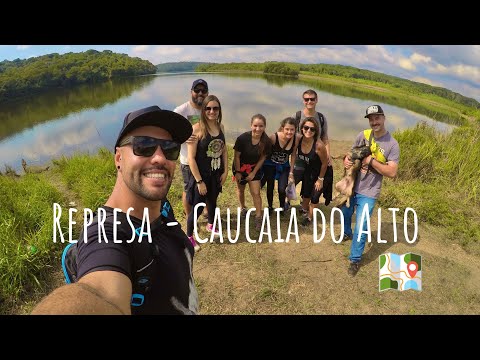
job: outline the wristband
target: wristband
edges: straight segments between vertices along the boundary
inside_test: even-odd
[[[324,181],[324,177],[318,177],[318,180],[323,181]]]

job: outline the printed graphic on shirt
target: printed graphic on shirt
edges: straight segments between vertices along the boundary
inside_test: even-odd
[[[208,145],[207,152],[207,156],[211,158],[212,158],[211,163],[211,168],[212,170],[216,170],[220,169],[221,165],[221,156],[223,152],[224,144],[224,142],[220,139],[213,139]]]
[[[283,164],[287,162],[289,154],[284,152],[273,152],[271,156],[271,161],[278,164]]]
[[[297,157],[295,165],[295,168],[302,169],[306,169],[306,168],[309,164],[309,157],[303,154],[298,154]]]
[[[198,115],[188,115],[187,118],[190,122],[193,125],[199,122],[200,118],[200,116]]]

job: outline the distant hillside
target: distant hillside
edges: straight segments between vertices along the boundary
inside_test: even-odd
[[[191,72],[196,70],[197,66],[206,64],[207,65],[211,63],[203,62],[167,62],[169,63],[164,63],[156,65],[157,71],[157,72],[161,73],[178,72]]]
[[[85,52],[75,53],[71,52],[62,55],[55,53],[23,60],[19,59],[11,61],[7,60],[0,62],[0,102],[6,101],[41,92],[50,89],[67,87],[78,84],[93,82],[101,82],[115,77],[154,74],[156,70],[155,66],[147,60],[143,60],[137,57],[133,58],[125,54],[120,54],[107,50],[101,52],[94,50],[89,50]]]
[[[381,73],[357,68],[349,66],[324,64],[305,64],[284,62],[280,64],[290,67],[294,71],[298,71],[304,74],[336,76],[346,78],[364,80],[370,81],[391,86],[395,88],[406,90],[409,94],[432,94],[473,108],[480,109],[480,103],[476,100],[444,88],[408,80],[401,78]],[[197,71],[203,72],[218,71],[260,71],[265,73],[269,73],[268,69],[274,62],[267,62],[263,63],[226,63],[218,64],[216,63],[204,64],[198,67]]]

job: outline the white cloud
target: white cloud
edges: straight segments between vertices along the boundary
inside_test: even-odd
[[[410,57],[410,60],[414,63],[427,63],[427,64],[431,62],[431,57],[425,56],[422,55],[417,53],[413,53]]]
[[[132,48],[132,52],[135,53],[144,53],[149,50],[150,46],[148,45],[140,45]]]
[[[399,66],[404,69],[412,71],[416,70],[416,66],[414,64],[410,59],[404,58],[400,58],[398,61]]]
[[[17,45],[17,50],[25,50],[31,47],[31,45]]]

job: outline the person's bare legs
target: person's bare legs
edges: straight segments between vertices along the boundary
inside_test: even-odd
[[[183,207],[186,215],[187,217],[190,213],[192,207],[191,206],[188,202],[186,198],[186,193],[184,190],[182,193],[182,199]]]
[[[317,204],[319,203],[315,204],[310,203],[309,206],[309,219],[313,220],[313,210],[319,205]]]
[[[306,212],[304,213],[309,213],[309,208],[310,198],[307,198],[303,197],[302,199],[302,203],[301,205],[303,209]]]
[[[260,188],[261,188],[259,179],[255,181],[250,181],[249,184],[249,188],[253,201],[254,205],[256,209],[256,218],[261,218],[263,213],[262,203],[262,199],[260,193]]]
[[[237,191],[237,197],[240,204],[241,209],[246,208],[245,203],[245,185],[240,185],[237,181],[236,193]]]

